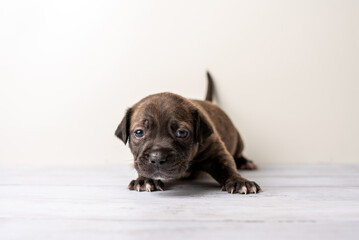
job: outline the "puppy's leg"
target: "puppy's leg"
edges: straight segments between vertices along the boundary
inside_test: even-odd
[[[236,164],[237,169],[254,170],[258,169],[258,167],[253,161],[249,160],[242,155],[242,153],[244,146],[243,142],[237,130],[237,140],[238,138],[236,150],[233,156],[234,159]]]
[[[262,190],[257,183],[248,180],[240,176],[236,168],[234,160],[228,152],[226,152],[217,155],[208,162],[208,164],[205,164],[205,169],[213,178],[219,182],[222,187],[222,191],[226,191],[229,193],[240,193],[244,194],[251,193],[256,193]]]
[[[143,191],[149,191],[147,192],[156,191],[163,191],[164,185],[162,181],[160,180],[155,180],[148,178],[140,176],[135,180],[132,180],[128,186],[129,191],[130,190]]]
[[[247,170],[254,170],[258,169],[258,167],[253,161],[249,160],[243,156],[239,156],[241,157],[234,157],[235,162],[238,169]]]

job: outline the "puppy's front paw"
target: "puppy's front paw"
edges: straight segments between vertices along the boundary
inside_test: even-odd
[[[154,180],[147,178],[143,177],[139,177],[135,180],[132,180],[128,186],[129,191],[130,190],[143,191],[149,191],[147,192],[156,191],[163,191],[164,185],[162,181],[160,180]]]
[[[248,193],[257,193],[262,190],[261,189],[258,184],[252,181],[242,178],[231,178],[226,181],[224,186],[222,186],[222,191],[227,191],[227,192],[232,194],[235,193],[247,194]]]

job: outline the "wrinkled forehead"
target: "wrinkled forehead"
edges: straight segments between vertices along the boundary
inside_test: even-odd
[[[150,99],[146,101],[141,102],[137,105],[132,118],[132,124],[148,122],[158,125],[161,125],[171,123],[175,124],[175,123],[183,125],[193,125],[193,119],[192,114],[188,105],[186,102],[175,99],[169,98],[159,98]]]

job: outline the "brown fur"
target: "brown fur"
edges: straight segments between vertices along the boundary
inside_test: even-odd
[[[179,178],[190,175],[195,175],[199,172],[206,172],[219,182],[223,190],[233,193],[256,193],[260,191],[260,187],[256,183],[243,178],[239,175],[237,168],[255,169],[256,165],[242,156],[243,142],[238,132],[229,117],[217,106],[208,100],[212,100],[213,82],[208,72],[208,87],[206,101],[190,100],[172,93],[163,93],[151,95],[141,100],[129,109],[117,129],[115,134],[125,143],[129,141],[130,148],[134,158],[134,165],[139,175],[138,179],[132,181],[129,186],[129,190],[146,191],[163,190],[163,184],[159,179],[168,179]],[[141,130],[144,136],[136,134],[137,130]],[[188,134],[184,137],[184,132]]]

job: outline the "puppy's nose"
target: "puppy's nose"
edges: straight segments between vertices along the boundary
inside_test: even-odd
[[[149,159],[150,163],[157,165],[159,167],[165,163],[167,159],[166,160],[167,156],[165,154],[160,151],[154,151],[149,154]]]

